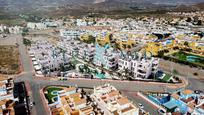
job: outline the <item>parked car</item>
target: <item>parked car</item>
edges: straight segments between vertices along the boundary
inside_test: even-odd
[[[193,91],[197,94],[199,94],[203,93],[203,91],[197,90]]]
[[[158,113],[161,115],[166,115],[166,112],[162,109],[158,109]]]
[[[140,103],[138,103],[139,108],[142,109],[145,107]]]

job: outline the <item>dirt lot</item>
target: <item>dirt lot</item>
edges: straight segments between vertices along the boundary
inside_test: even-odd
[[[179,74],[186,77],[188,76],[189,77],[201,79],[204,79],[204,70],[200,68],[194,68],[187,65],[185,65],[177,63],[172,62],[165,60],[160,60],[159,68],[166,71],[172,71],[174,69],[178,71],[178,75]],[[197,73],[197,75],[195,75],[193,74]]]
[[[59,33],[55,32],[54,29],[47,29],[45,30],[33,30],[29,32],[29,36],[28,34],[25,38],[29,39],[34,42],[40,40],[45,40],[50,42],[54,44],[57,44],[59,40]]]
[[[1,45],[0,48],[0,74],[16,74],[20,72],[20,66],[19,55],[18,48],[16,46],[8,45]]]

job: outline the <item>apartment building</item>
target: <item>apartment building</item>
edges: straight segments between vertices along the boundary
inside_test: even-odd
[[[70,57],[67,53],[63,52],[63,51],[47,41],[43,41],[42,40],[38,41],[34,44],[32,44],[29,51],[31,59],[32,59],[33,65],[37,73],[43,74],[42,73],[45,69],[49,71],[52,70],[58,70],[61,64],[65,64],[69,62],[70,58]]]
[[[39,23],[35,22],[37,23],[33,22],[28,22],[27,24],[27,28],[39,30],[42,30],[47,28],[46,24],[45,24],[41,22],[37,22]]]
[[[67,39],[76,39],[80,37],[80,35],[82,32],[76,29],[65,29],[67,30],[63,29],[60,29],[60,36]]]
[[[116,68],[117,62],[117,53],[116,55],[113,51],[113,48],[110,47],[109,44],[105,45],[104,47],[99,45],[100,44],[96,44],[95,47],[95,53],[93,63],[98,66],[100,66],[107,69],[112,69]]]
[[[152,73],[156,73],[157,69],[158,69],[159,59],[155,58],[151,57],[153,58],[147,58],[140,53],[139,53],[132,56],[128,56],[128,55],[124,57],[125,56],[121,56],[118,61],[118,69],[122,71],[126,69],[133,73],[134,78],[141,78],[145,79],[149,77]]]
[[[81,45],[79,46],[79,50],[78,57],[82,59],[83,59],[88,62],[92,62],[95,54],[95,46],[92,44],[83,44],[85,45]]]

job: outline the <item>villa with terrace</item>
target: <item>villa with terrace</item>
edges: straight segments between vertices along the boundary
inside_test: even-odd
[[[14,111],[15,101],[18,101],[18,98],[15,98],[13,94],[13,88],[14,84],[13,83],[13,79],[3,76],[0,75],[0,115],[8,114],[11,115],[15,115],[15,109]]]
[[[108,84],[104,84],[106,85],[95,87],[94,88],[94,92],[91,96],[101,109],[104,111],[105,115],[139,115],[139,108],[138,108],[126,97],[122,96],[118,90],[115,87]]]
[[[90,114],[95,115],[95,113],[94,109],[87,98],[84,94],[77,89],[79,88],[71,87],[54,86],[50,86],[44,89],[44,93],[46,97],[49,108],[50,114],[55,115],[92,115]],[[50,101],[52,102],[49,102]]]

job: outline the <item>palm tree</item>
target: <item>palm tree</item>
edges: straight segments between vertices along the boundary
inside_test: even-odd
[[[184,43],[185,47],[189,47],[189,44],[186,40]]]
[[[126,49],[127,48],[126,44],[123,44],[123,48]]]
[[[80,65],[79,67],[79,71],[80,73],[84,73],[84,71],[82,67]]]
[[[120,50],[120,46],[117,42],[116,44],[115,42],[114,49],[116,49]]]

